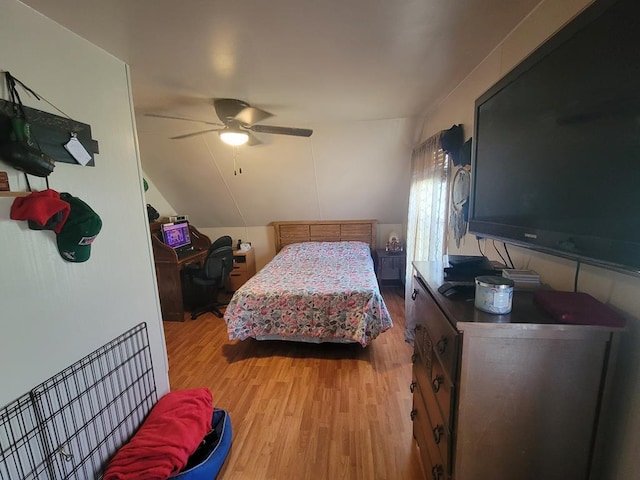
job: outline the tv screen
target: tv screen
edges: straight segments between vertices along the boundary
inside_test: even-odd
[[[476,101],[469,231],[479,237],[488,237],[596,264],[640,272],[640,55],[637,50],[640,43],[640,2],[636,0],[601,0],[594,3],[490,89]]]
[[[189,232],[188,223],[173,223],[163,224],[161,228],[164,243],[169,246],[175,249],[191,245],[190,233]]]

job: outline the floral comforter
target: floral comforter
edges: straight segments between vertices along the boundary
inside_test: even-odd
[[[358,342],[364,347],[380,334],[394,326],[378,287],[368,244],[361,242],[306,242],[285,246],[273,260],[236,291],[226,309],[224,317],[227,324],[229,338],[243,340],[247,338],[268,339],[280,339],[313,342]]]

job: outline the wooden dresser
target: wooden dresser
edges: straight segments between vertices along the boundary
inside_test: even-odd
[[[234,268],[229,277],[228,288],[231,291],[235,291],[241,287],[244,283],[256,273],[255,254],[254,249],[252,248],[247,251],[234,250],[233,254],[234,258]]]
[[[428,262],[415,262],[410,302],[406,316],[416,320],[416,332],[411,389],[413,393],[413,429],[427,477],[434,480],[583,480],[591,478],[598,426],[604,406],[610,378],[609,370],[613,341],[618,330],[606,327],[557,324],[537,308],[531,292],[515,292],[511,314],[491,315],[474,308],[472,299],[449,299],[439,294],[436,289],[442,282],[442,265]]]

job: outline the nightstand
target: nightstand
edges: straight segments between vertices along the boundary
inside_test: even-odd
[[[244,283],[256,273],[255,255],[253,247],[246,251],[234,250],[233,254],[234,260],[234,268],[229,277],[228,288],[231,291],[235,291],[241,287]]]
[[[404,285],[405,275],[406,256],[404,251],[398,252],[389,252],[384,249],[377,249],[374,253],[374,263],[375,271],[379,284],[388,283],[395,283]]]

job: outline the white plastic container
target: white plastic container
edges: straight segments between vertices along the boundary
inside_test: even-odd
[[[475,307],[485,312],[493,314],[505,314],[510,312],[512,308],[513,289],[514,283],[512,280],[499,276],[480,276],[475,278]]]

